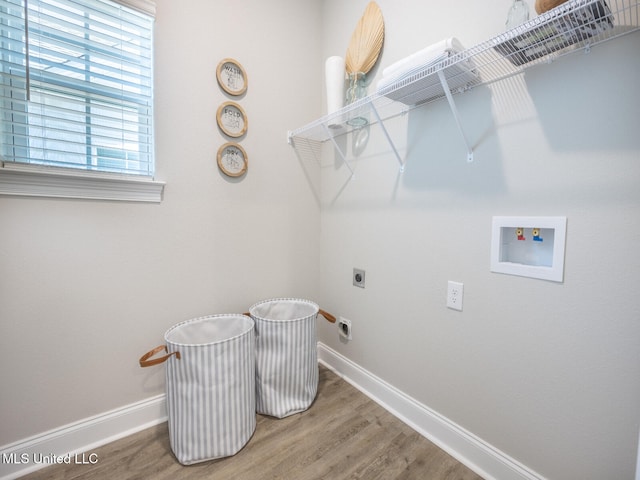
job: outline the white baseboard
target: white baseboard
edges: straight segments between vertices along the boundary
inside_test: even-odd
[[[545,480],[543,477],[448,419],[415,400],[369,372],[319,341],[318,346],[318,361],[326,366],[402,421],[462,463],[487,480],[495,479],[506,480]]]
[[[638,446],[638,450],[636,464],[635,480],[640,480],[640,434],[639,436]]]
[[[418,402],[322,343],[318,343],[318,360],[409,426],[486,479],[515,480],[545,480],[543,477],[448,419]],[[64,426],[0,448],[0,480],[14,479],[49,465],[46,460],[54,455],[64,457],[63,461],[82,462],[96,460],[86,455],[77,456],[105,444],[166,421],[166,398],[163,394]]]
[[[54,462],[75,463],[82,463],[99,461],[91,451],[97,447],[166,421],[166,407],[165,394],[154,397],[107,412],[40,434],[18,442],[0,447],[0,480],[14,479],[50,465]],[[54,460],[54,456],[60,457]]]

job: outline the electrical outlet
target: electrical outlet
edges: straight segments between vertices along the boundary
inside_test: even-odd
[[[365,288],[365,271],[361,269],[354,268],[353,271],[353,285],[361,288]]]
[[[462,311],[463,307],[463,298],[464,286],[462,283],[451,281],[449,281],[447,291],[447,307],[456,310]]]
[[[347,340],[352,340],[352,324],[350,320],[343,317],[339,317],[337,323],[339,335]]]

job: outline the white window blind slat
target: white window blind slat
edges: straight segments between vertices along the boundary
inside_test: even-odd
[[[2,61],[0,87],[0,154],[5,161],[150,176],[154,173],[153,153],[152,98],[152,38],[153,16],[109,0],[0,0],[0,57]]]
[[[151,44],[146,42],[142,39],[136,39],[124,36],[120,38],[97,34],[93,31],[89,32],[78,30],[73,31],[74,37],[64,36],[57,33],[61,28],[69,30],[73,27],[62,24],[55,25],[31,25],[30,30],[30,40],[31,50],[37,50],[39,54],[45,57],[49,55],[56,55],[74,58],[73,54],[86,49],[83,36],[90,35],[95,39],[91,48],[93,61],[98,61],[122,64],[132,67],[141,67],[150,68],[149,61],[151,57]]]
[[[94,111],[101,109],[99,116],[95,116],[93,125],[109,124],[114,128],[127,131],[131,128],[142,128],[151,122],[151,117],[140,114],[138,110],[132,111],[130,115],[116,105],[112,107],[107,103],[100,104],[96,99],[94,102]],[[63,91],[64,107],[49,106],[48,110],[62,122],[67,116],[78,112],[82,113],[80,124],[86,125],[83,109],[85,108],[85,103],[80,98],[76,101],[68,97],[65,98]],[[12,124],[17,126],[20,125],[28,126],[27,117],[23,115],[17,115]],[[13,103],[17,109],[27,109],[29,104],[26,100],[14,100]],[[38,118],[42,119],[47,117],[47,115],[40,115],[36,109],[32,109],[30,116],[36,122]],[[55,125],[50,127],[54,129]]]

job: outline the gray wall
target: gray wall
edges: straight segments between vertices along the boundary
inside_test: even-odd
[[[428,106],[388,124],[408,164],[402,176],[374,125],[366,149],[355,161],[356,177],[351,180],[329,150],[318,173],[306,167],[286,143],[286,132],[323,114],[322,71],[325,57],[343,54],[366,1],[158,1],[156,33],[156,124],[157,178],[167,182],[164,201],[158,205],[0,197],[0,345],[1,379],[0,446],[164,392],[164,369],[139,369],[137,357],[162,341],[163,331],[179,321],[211,313],[244,311],[256,300],[284,294],[317,299],[325,309],[354,321],[354,341],[343,345],[332,325],[319,321],[319,340],[549,479],[633,478],[640,411],[640,335],[639,264],[640,216],[638,112],[639,39],[636,34],[529,71],[523,76],[457,97],[461,118],[476,149],[476,161],[470,165],[445,101]],[[452,34],[469,47],[501,32],[509,2],[505,0],[442,2],[435,7],[424,2],[379,0],[388,30],[380,68]],[[566,215],[568,219],[565,278],[562,284],[495,274],[489,271],[490,224],[492,215]],[[224,140],[215,123],[215,110],[226,98],[215,82],[215,65],[224,57],[236,57],[247,69],[250,89],[241,102],[249,117],[249,131],[242,143],[249,155],[249,174],[240,182],[229,181],[216,170],[215,151]],[[446,280],[465,282],[464,312],[454,312],[445,307]],[[367,289],[361,290],[350,285],[351,267],[367,269]]]
[[[334,328],[320,323],[320,340],[356,363],[546,477],[556,479],[634,478],[640,411],[640,254],[640,153],[639,121],[640,37],[637,33],[528,71],[524,75],[455,97],[469,141],[475,146],[475,162],[467,165],[465,151],[446,101],[428,105],[387,124],[408,164],[403,175],[376,125],[370,127],[367,149],[353,160],[353,180],[328,148],[322,162],[321,277],[323,296],[335,312],[353,321],[353,342],[341,343]],[[509,1],[425,2],[380,0],[387,33],[379,70],[410,53],[446,37],[457,36],[467,48],[502,32]],[[491,221],[494,215],[568,216],[564,284],[491,273],[489,264]],[[324,56],[344,54],[354,25],[368,2],[324,1]],[[464,282],[464,312],[445,308],[447,280]],[[351,286],[351,268],[366,269],[366,289]]]
[[[0,446],[164,392],[164,368],[140,369],[137,358],[163,341],[164,331],[180,321],[207,314],[246,311],[255,301],[276,296],[300,296],[313,299],[318,289],[319,207],[286,139],[286,130],[318,114],[320,99],[306,94],[321,90],[321,70],[312,68],[310,59],[319,58],[318,3],[289,0],[262,2],[187,1],[157,0],[155,111],[157,179],[167,182],[164,201],[158,205],[0,197],[0,355],[2,391],[0,395]],[[217,148],[226,141],[216,125],[215,114],[219,105],[228,98],[216,83],[215,66],[225,57],[234,57],[246,68],[250,85],[245,96],[238,100],[248,114],[249,129],[241,142],[249,157],[249,172],[241,181],[229,180],[219,172],[216,162]]]

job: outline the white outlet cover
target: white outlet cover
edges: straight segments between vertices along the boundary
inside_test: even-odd
[[[343,317],[339,317],[338,322],[337,320],[338,331],[340,336],[347,340],[352,340],[352,321]],[[343,331],[343,325],[346,325],[348,328],[348,332]]]
[[[463,302],[464,286],[461,282],[449,281],[447,291],[447,307],[454,310],[463,311]]]

